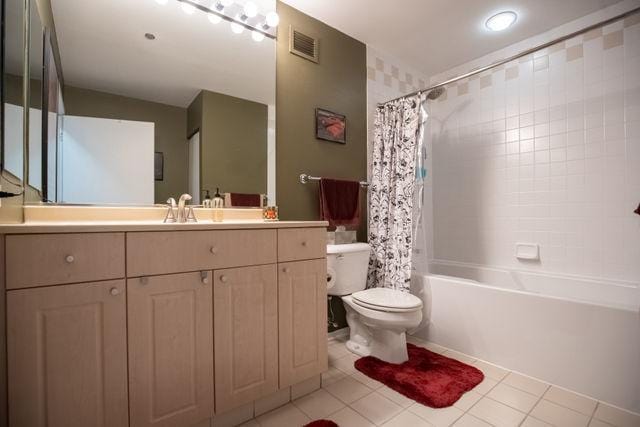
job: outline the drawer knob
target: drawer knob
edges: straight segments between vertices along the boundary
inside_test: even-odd
[[[116,296],[120,294],[120,290],[119,289],[114,287],[110,289],[110,293],[112,296]]]
[[[228,281],[228,277],[225,275],[221,275],[220,277],[220,281],[223,283],[227,283]]]
[[[147,285],[149,280],[147,277],[143,277],[141,278],[140,279],[140,283],[143,285]]]
[[[202,272],[201,273],[201,280],[203,284],[207,284],[209,283],[208,272],[204,271]]]
[[[286,273],[290,273],[290,269],[289,267],[285,267],[284,269],[283,267],[283,272]]]
[[[215,255],[218,251],[217,247],[213,246],[210,249],[211,254],[214,254]]]
[[[302,244],[303,247],[307,247],[307,242],[305,241],[303,241]]]
[[[72,255],[68,255],[65,257],[65,261],[69,264],[73,263],[75,261],[75,257]]]

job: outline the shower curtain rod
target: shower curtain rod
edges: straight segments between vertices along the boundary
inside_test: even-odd
[[[429,92],[447,85],[483,72],[496,67],[502,65],[558,43],[572,38],[582,34],[625,18],[636,13],[640,12],[640,6],[631,10],[600,22],[586,27],[582,29],[529,49],[509,57],[479,68],[437,84],[390,100],[383,103],[379,103],[378,107],[394,101]]]

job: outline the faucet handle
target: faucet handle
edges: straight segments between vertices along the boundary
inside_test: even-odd
[[[167,201],[166,203],[171,207],[174,208],[177,206],[176,200],[172,197],[170,197]]]

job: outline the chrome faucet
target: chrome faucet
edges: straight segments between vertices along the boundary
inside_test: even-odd
[[[189,207],[188,215],[186,209],[186,202],[192,200],[192,196],[188,194],[183,194],[179,199],[178,204],[177,221],[180,223],[185,223],[189,221],[196,221],[194,212],[193,211],[193,207]]]
[[[163,222],[166,223],[175,223],[177,220],[174,211],[176,207],[176,202],[174,198],[169,198],[167,201],[168,210],[167,211],[165,218]]]

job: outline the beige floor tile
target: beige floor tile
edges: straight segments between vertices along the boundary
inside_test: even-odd
[[[527,413],[533,408],[539,399],[538,397],[502,383],[498,383],[487,395],[487,396],[499,402],[516,409],[522,412]]]
[[[260,427],[260,424],[254,419],[252,419],[240,425],[239,427]]]
[[[553,386],[544,394],[544,399],[553,402],[591,417],[593,414],[598,402],[585,396],[580,395],[558,387]]]
[[[534,395],[540,397],[546,392],[549,387],[548,384],[538,380],[515,372],[510,372],[505,378],[502,382],[505,384]]]
[[[480,360],[476,360],[470,364],[481,370],[487,378],[488,377],[500,381],[506,377],[510,371],[507,370],[496,365],[491,364]]]
[[[292,404],[289,404],[258,417],[257,420],[261,427],[299,427],[303,426],[311,421],[305,414]]]
[[[542,399],[531,412],[530,415],[538,419],[553,425],[565,427],[583,427],[588,425],[590,417],[552,402]]]
[[[326,418],[332,420],[341,427],[374,427],[374,424],[365,418],[349,407],[346,407]]]
[[[598,405],[594,414],[594,418],[608,423],[618,427],[636,427],[640,426],[640,415],[629,412],[600,402]]]
[[[368,387],[375,390],[385,386],[384,385],[384,384],[358,371],[355,372],[355,373],[351,375],[351,377],[367,386]]]
[[[344,403],[323,389],[321,389],[298,399],[292,402],[295,406],[307,415],[310,419],[321,419],[341,409],[345,406]]]
[[[295,384],[291,386],[291,400],[294,400],[311,393],[321,388],[321,375],[317,375],[313,377],[299,383]]]
[[[350,354],[350,352],[343,343],[333,343],[328,346],[328,355],[333,358],[336,359]]]
[[[484,397],[469,410],[469,413],[495,426],[502,427],[514,427],[519,425],[525,417],[525,414],[499,402],[486,397]]]
[[[354,362],[359,358],[351,355],[347,355],[340,358],[334,361],[332,365],[333,366],[349,375],[353,374],[353,373],[357,372],[354,366]]]
[[[349,404],[365,396],[373,391],[373,390],[367,387],[349,376],[342,379],[324,388],[327,391],[345,403]]]
[[[467,411],[476,403],[483,397],[483,395],[472,390],[465,393],[458,401],[454,403],[454,406],[464,411]]]
[[[603,421],[597,419],[593,417],[589,423],[589,427],[613,427],[612,425]]]
[[[407,408],[417,402],[407,397],[386,386],[383,386],[376,391],[404,408]]]
[[[490,390],[498,384],[498,381],[487,377],[485,377],[485,379],[473,389],[471,390],[483,395],[487,394]]]
[[[387,422],[382,427],[432,427],[432,425],[417,415],[409,411],[403,411]]]
[[[441,408],[437,409],[428,407],[418,403],[416,403],[407,409],[437,427],[443,427],[452,425],[456,421],[463,415],[463,411],[455,407]]]
[[[380,425],[389,420],[404,410],[401,406],[388,399],[382,395],[376,392],[374,392],[350,404],[350,407],[375,424]]]
[[[454,425],[454,427],[490,427],[492,425],[470,414],[464,414]]]
[[[424,346],[424,347],[433,352],[441,354],[449,350],[448,348],[439,345],[434,343],[428,342],[426,342]]]
[[[330,367],[327,372],[322,373],[321,383],[323,388],[346,377],[347,374],[340,370],[334,367]]]
[[[529,415],[521,425],[520,427],[553,427],[549,424],[543,421],[537,419],[530,416]]]
[[[476,360],[476,359],[470,356],[454,350],[446,350],[443,354],[444,356],[455,359],[461,362],[468,364],[470,364]]]

